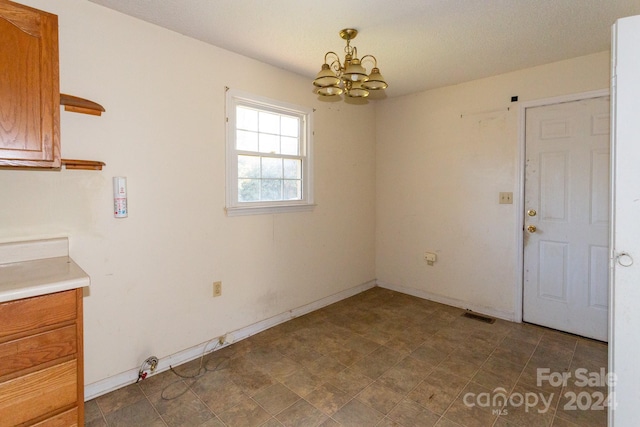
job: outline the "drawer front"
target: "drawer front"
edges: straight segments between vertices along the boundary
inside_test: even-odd
[[[51,412],[67,406],[75,405],[78,391],[77,384],[77,363],[75,359],[55,366],[4,382],[0,384],[0,426],[14,426],[36,418],[44,416]]]
[[[76,325],[71,325],[66,327],[19,339],[0,344],[0,377],[15,372],[32,367],[67,356],[76,354],[77,348]]]
[[[25,332],[37,328],[53,325],[61,322],[73,320],[77,317],[76,306],[76,290],[72,290],[52,294],[7,302],[0,304],[0,324],[2,327],[0,330],[0,339],[7,336]]]
[[[56,416],[47,419],[43,421],[33,425],[32,427],[74,427],[78,426],[78,408],[74,408],[70,410]]]

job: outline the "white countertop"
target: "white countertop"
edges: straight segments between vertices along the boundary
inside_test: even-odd
[[[89,286],[90,282],[89,277],[70,257],[66,256],[6,264],[0,264],[0,302],[9,301]]]
[[[52,256],[40,259],[22,255],[25,244],[21,242],[19,247],[14,243],[0,245],[0,254],[6,259],[14,262],[3,263],[0,259],[0,302],[4,302],[89,286],[91,281],[89,277],[66,253],[62,256]],[[37,242],[38,254],[42,253],[43,242],[50,247],[52,242],[61,247],[63,242],[55,242],[51,240]],[[12,253],[20,253],[19,257],[9,257],[9,248]],[[61,253],[55,251],[56,255]],[[34,252],[29,248],[30,253]]]

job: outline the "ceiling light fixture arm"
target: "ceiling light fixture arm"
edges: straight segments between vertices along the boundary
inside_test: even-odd
[[[325,54],[324,63],[330,66],[330,68],[334,70],[337,73],[341,73],[344,69],[341,62],[340,63],[340,58],[337,53],[333,52],[334,51],[330,51]],[[334,56],[333,60],[329,63],[330,55]]]
[[[366,58],[371,58],[374,64],[373,68],[377,68],[377,60],[375,56],[367,54],[368,55],[363,56],[360,60],[361,63],[364,63]]]

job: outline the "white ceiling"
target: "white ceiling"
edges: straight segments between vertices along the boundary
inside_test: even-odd
[[[359,56],[371,54],[377,57],[380,70],[389,84],[385,96],[396,96],[453,84],[606,50],[610,47],[611,26],[617,18],[640,14],[640,0],[89,0],[96,3],[206,42],[308,77],[310,83],[322,65],[325,52],[331,50],[343,55],[344,41],[337,35],[342,28],[356,28],[360,34],[351,44],[357,47]]]

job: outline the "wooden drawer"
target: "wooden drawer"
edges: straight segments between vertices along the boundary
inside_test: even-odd
[[[47,419],[41,422],[35,424],[31,427],[74,427],[78,426],[78,408],[74,408],[63,413],[53,417]]]
[[[7,342],[0,344],[0,377],[15,372],[26,369],[67,356],[76,354],[77,348],[76,325],[72,325],[61,328]]]
[[[52,294],[7,302],[0,304],[0,324],[2,327],[0,330],[0,340],[5,337],[26,332],[38,328],[54,325],[57,323],[74,320],[77,316],[76,301],[76,290],[72,290]]]
[[[78,395],[77,372],[77,360],[73,360],[23,376],[0,383],[0,426],[14,426],[45,415],[61,408],[75,406]]]

